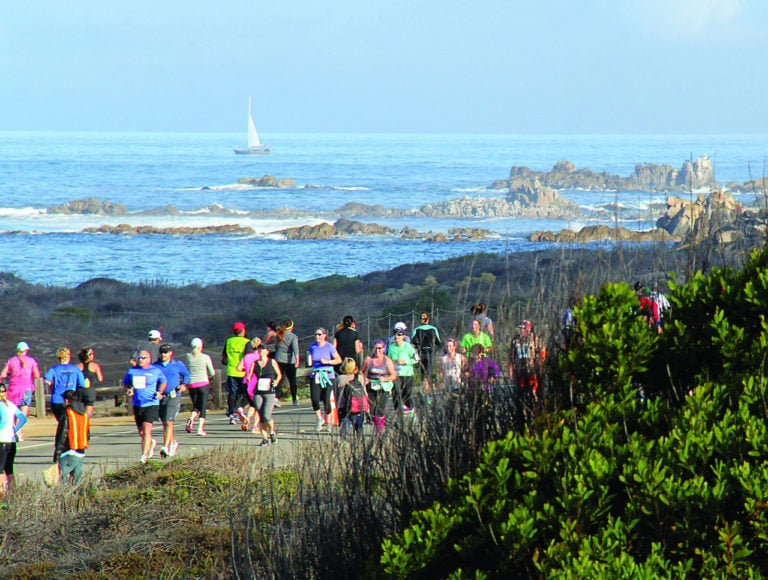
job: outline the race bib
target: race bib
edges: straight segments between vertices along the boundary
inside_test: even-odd
[[[259,378],[257,384],[257,391],[261,392],[271,391],[271,378]]]
[[[132,375],[132,387],[135,389],[143,389],[147,387],[147,380],[145,376],[141,375]]]

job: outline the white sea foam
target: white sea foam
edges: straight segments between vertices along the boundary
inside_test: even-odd
[[[46,210],[44,209],[30,207],[18,208],[4,207],[0,207],[0,217],[24,217],[35,216],[43,214],[46,214]]]

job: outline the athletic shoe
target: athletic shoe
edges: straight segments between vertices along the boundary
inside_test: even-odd
[[[279,400],[280,399],[275,399],[275,407],[280,408],[282,406]]]
[[[141,454],[139,459],[140,463],[145,464],[147,463],[147,456],[143,454]]]
[[[243,408],[238,408],[235,412],[235,418],[241,422],[245,422],[247,419],[247,415],[244,411]]]
[[[152,458],[154,455],[155,450],[157,443],[156,439],[152,439],[150,448],[149,452],[147,456],[148,458]]]
[[[274,444],[278,441],[276,433],[272,432],[274,433],[270,433],[269,438],[271,443]]]
[[[199,436],[207,436],[207,432],[202,429],[198,429],[197,434]]]
[[[325,424],[323,419],[318,419],[316,430],[318,432],[322,431],[324,428]]]
[[[26,440],[21,432],[19,432],[16,434],[17,440],[18,442],[22,442]]]
[[[233,415],[232,414],[229,418],[229,424],[231,425],[235,425],[239,423],[239,420]]]
[[[168,457],[171,454],[166,446],[162,446],[159,453],[162,458]]]
[[[179,445],[178,441],[174,440],[171,444],[169,449],[169,453],[171,457],[175,456]]]
[[[258,424],[254,426],[251,431],[253,435],[260,434],[260,429],[258,425]]]
[[[405,413],[409,413],[413,410],[412,409],[405,405],[402,405],[402,411]]]
[[[270,444],[269,440],[267,439],[263,439],[259,446],[262,447],[269,446]]]
[[[298,407],[299,405],[299,401],[296,399],[293,400],[293,405],[294,407]]]
[[[193,431],[193,421],[191,418],[187,420],[185,427],[185,431],[188,433],[192,433]]]

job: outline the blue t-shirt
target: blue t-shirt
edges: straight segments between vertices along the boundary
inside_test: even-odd
[[[167,381],[163,372],[155,366],[150,366],[149,368],[133,367],[128,370],[123,380],[123,386],[133,387],[133,392],[132,403],[134,407],[144,407],[148,406],[159,405],[159,401],[156,397],[158,390],[164,389]]]
[[[155,362],[152,366],[158,367],[167,379],[167,385],[164,391],[164,394],[169,394],[173,391],[178,388],[180,384],[189,384],[190,378],[190,374],[186,366],[181,362],[173,359],[166,364],[160,361]]]
[[[45,381],[51,383],[51,404],[65,404],[64,394],[68,391],[73,391],[79,388],[85,388],[85,379],[81,370],[74,364],[69,363],[65,364],[59,364],[52,367],[47,371],[44,377]]]

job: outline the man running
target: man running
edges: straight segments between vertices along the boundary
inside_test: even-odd
[[[246,330],[243,322],[234,322],[232,329],[234,335],[227,339],[222,354],[222,362],[227,368],[226,390],[228,394],[227,409],[230,424],[236,424],[244,420],[246,416],[242,406],[247,400],[247,396],[243,382],[245,370],[238,370],[239,364],[243,358],[250,341],[246,337]]]
[[[149,351],[143,350],[136,355],[138,366],[132,366],[127,372],[123,380],[123,385],[128,387],[128,394],[132,397],[132,401],[135,421],[141,438],[141,453],[139,461],[144,464],[153,456],[156,445],[156,440],[152,439],[152,424],[159,419],[159,401],[162,397],[167,383],[165,376],[160,369],[151,365],[151,355]]]
[[[162,371],[167,381],[159,407],[159,417],[162,423],[164,431],[164,440],[160,452],[161,457],[175,456],[179,444],[175,438],[174,427],[174,421],[180,410],[182,393],[186,392],[190,379],[190,374],[186,366],[180,361],[173,359],[173,351],[170,344],[162,344],[159,349],[160,360],[152,364]]]

